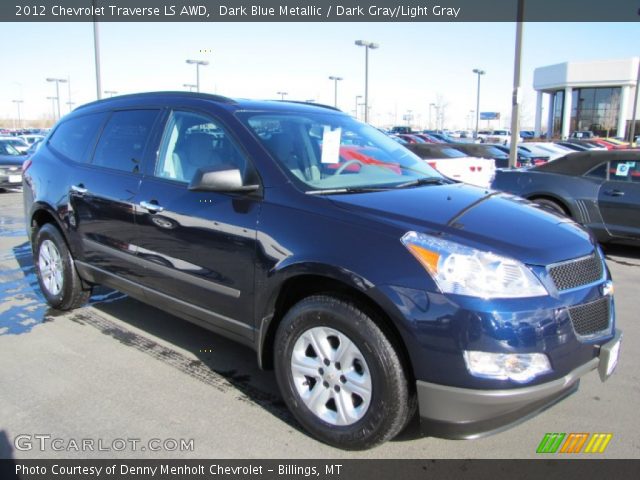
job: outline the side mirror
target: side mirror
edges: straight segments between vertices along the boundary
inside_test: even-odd
[[[243,185],[242,175],[239,169],[215,170],[205,169],[198,169],[195,174],[188,187],[189,190],[196,191],[227,192],[252,192],[257,190],[261,187],[258,185]]]

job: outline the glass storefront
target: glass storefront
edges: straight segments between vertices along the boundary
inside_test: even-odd
[[[617,129],[617,123],[620,107],[621,87],[600,87],[598,88],[577,88],[572,90],[570,127],[569,132],[589,130],[600,136],[614,136]],[[559,136],[562,130],[562,115],[564,104],[564,91],[560,90],[553,93],[553,128],[552,135]]]
[[[605,136],[609,136],[614,135],[617,128],[617,121],[620,105],[620,101],[621,87],[594,88],[574,89],[572,93],[572,103],[570,131],[577,131],[590,130],[598,135]]]

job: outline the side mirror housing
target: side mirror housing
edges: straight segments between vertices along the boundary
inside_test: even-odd
[[[197,170],[188,187],[189,190],[194,191],[226,192],[230,193],[235,192],[251,192],[259,190],[260,186],[256,184],[254,185],[244,185],[241,172],[237,169],[216,170],[203,168]]]

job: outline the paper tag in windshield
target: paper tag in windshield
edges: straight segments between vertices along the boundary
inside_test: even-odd
[[[333,130],[328,126],[324,127],[322,142],[322,148],[321,163],[335,164],[340,162],[340,158],[341,128],[337,128]]]
[[[629,165],[626,163],[619,163],[616,170],[616,176],[628,176],[629,172]]]

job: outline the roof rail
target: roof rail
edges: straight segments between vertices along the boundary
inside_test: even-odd
[[[275,100],[282,103],[289,103],[307,105],[319,107],[341,112],[341,110],[335,107],[323,104],[318,103],[301,101],[289,100]]]
[[[116,96],[98,100],[84,104],[73,110],[76,111],[84,108],[90,106],[103,103],[110,103],[122,99],[134,99],[140,97],[171,95],[176,95],[197,98],[201,98],[227,104],[236,104],[237,102],[233,99],[224,96],[204,93],[197,92],[175,91],[155,91],[151,92],[142,92]]]

